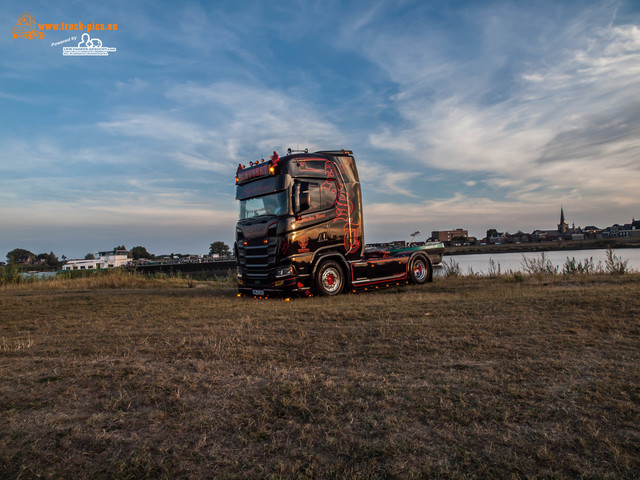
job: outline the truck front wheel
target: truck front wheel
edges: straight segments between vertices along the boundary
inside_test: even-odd
[[[336,261],[329,260],[322,263],[318,269],[316,275],[316,283],[317,291],[320,296],[332,296],[340,294],[344,287],[345,280],[343,271],[341,267]]]
[[[417,256],[411,261],[410,272],[409,271],[412,284],[423,284],[429,279],[431,266],[430,262],[422,256]]]

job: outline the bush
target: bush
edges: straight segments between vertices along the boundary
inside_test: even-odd
[[[459,263],[454,260],[449,261],[451,262],[443,261],[442,264],[444,269],[444,273],[445,277],[457,277],[461,275],[462,271]]]
[[[577,261],[573,256],[571,259],[567,257],[567,258],[562,268],[562,275],[567,276],[578,274],[591,274],[596,273],[597,270],[594,262],[592,257],[583,261]]]
[[[500,264],[495,262],[491,257],[489,260],[489,267],[488,274],[490,278],[495,278],[501,276],[501,269]]]
[[[525,273],[541,277],[545,275],[555,275],[558,270],[547,256],[545,252],[542,252],[539,257],[536,257],[529,259],[523,255],[523,259],[521,263],[523,269]]]
[[[514,281],[521,283],[524,281],[524,276],[521,272],[517,271],[512,273]]]
[[[9,265],[0,267],[0,286],[10,284],[16,284],[21,282],[22,278],[15,263],[10,263]]]
[[[628,265],[628,260],[623,260],[619,257],[615,255],[614,250],[609,247],[607,249],[605,261],[605,268],[608,273],[613,274],[617,274],[622,275],[630,272]]]

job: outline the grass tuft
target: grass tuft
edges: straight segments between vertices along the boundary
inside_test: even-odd
[[[190,276],[159,274],[150,277],[138,272],[122,268],[111,269],[87,272],[61,272],[56,275],[25,278],[18,274],[15,276],[5,271],[2,278],[8,279],[0,284],[0,289],[29,291],[34,290],[88,290],[111,289],[146,289],[169,288],[193,288],[207,286],[214,286],[220,288],[237,288],[236,278],[228,275],[206,280],[198,280]]]

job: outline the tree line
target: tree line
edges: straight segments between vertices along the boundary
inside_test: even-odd
[[[66,257],[62,255],[62,261],[52,252],[48,253],[35,254],[27,249],[17,248],[9,252],[6,256],[8,264],[13,265],[39,265],[52,268],[60,268]],[[136,246],[129,250],[123,245],[118,245],[112,251],[128,251],[128,257],[135,260],[144,259],[156,259],[157,256],[148,252],[145,246]],[[229,246],[221,241],[217,241],[210,244],[209,255],[230,256],[231,252]],[[84,258],[88,260],[95,259],[94,254],[88,253]]]
[[[41,265],[52,267],[58,267],[61,263],[58,258],[53,252],[48,253],[35,254],[25,249],[17,248],[7,253],[6,257],[9,264]]]

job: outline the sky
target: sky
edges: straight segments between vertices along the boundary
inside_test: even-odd
[[[75,258],[121,245],[146,247],[150,253],[207,253],[211,242],[222,240],[232,246],[237,210],[234,179],[236,166],[291,148],[354,150],[363,192],[366,243],[408,239],[418,229],[424,241],[432,231],[462,228],[481,238],[489,228],[510,232],[557,228],[562,205],[568,224],[603,227],[640,217],[640,5],[637,1],[243,1],[28,2],[8,0],[0,8],[0,260],[14,248]],[[39,24],[71,24],[83,30],[48,30],[43,39],[12,38],[13,28],[26,8]],[[113,49],[107,56],[64,56],[64,47],[77,47],[83,33]],[[88,24],[117,25],[117,30],[87,31]]]

